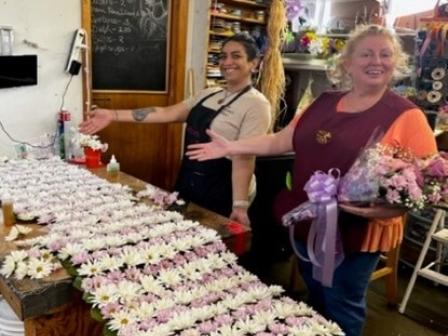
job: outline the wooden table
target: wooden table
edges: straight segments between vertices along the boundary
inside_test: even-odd
[[[81,293],[73,288],[72,279],[64,270],[60,270],[47,279],[37,280],[30,279],[18,280],[10,278],[6,279],[0,276],[0,292],[13,309],[19,318],[25,322],[25,336],[31,336],[92,336],[101,335],[103,326],[90,318],[90,306],[81,300]],[[186,218],[198,221],[205,226],[217,230],[224,242],[230,250],[238,255],[247,251],[250,243],[250,228],[239,225],[229,224],[229,219],[198,206],[190,202],[183,213]],[[130,186],[134,191],[139,191],[145,188],[146,183],[142,181],[124,173],[119,173],[118,182]],[[4,238],[9,230],[0,225],[0,257],[15,248],[14,244],[5,241]],[[92,170],[95,175],[103,178],[107,176],[104,168]],[[31,224],[35,229],[36,234],[45,234],[45,228],[35,224]]]

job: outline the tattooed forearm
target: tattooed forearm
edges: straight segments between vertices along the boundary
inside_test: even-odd
[[[135,121],[142,122],[146,118],[149,113],[152,113],[156,111],[155,107],[146,107],[148,108],[144,108],[132,110],[132,115]]]

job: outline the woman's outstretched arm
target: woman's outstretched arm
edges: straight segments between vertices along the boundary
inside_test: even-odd
[[[294,150],[293,149],[292,138],[294,131],[296,120],[293,120],[289,125],[279,132],[235,141],[229,141],[217,133],[210,130],[206,130],[211,139],[210,143],[193,144],[188,146],[186,154],[190,159],[202,161],[219,158],[227,156],[253,154],[251,155],[263,156],[280,154]]]

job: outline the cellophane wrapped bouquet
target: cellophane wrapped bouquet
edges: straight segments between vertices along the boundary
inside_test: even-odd
[[[422,172],[423,161],[419,160],[401,148],[376,144],[364,150],[349,170],[341,180],[339,185],[338,200],[360,206],[379,205],[398,207],[402,207],[415,210],[421,209],[426,205],[427,197],[424,192],[425,181]]]

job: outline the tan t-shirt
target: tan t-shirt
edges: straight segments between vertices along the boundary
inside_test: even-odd
[[[264,134],[268,131],[271,120],[270,106],[269,102],[263,94],[254,88],[252,88],[242,95],[217,115],[212,122],[211,129],[229,140],[234,140],[246,138]],[[189,109],[193,108],[201,100],[206,96],[214,92],[221,91],[210,97],[203,102],[203,106],[216,110],[231,101],[239,93],[235,93],[225,96],[223,89],[214,87],[203,90],[196,96],[186,100],[185,102]],[[225,100],[220,104],[217,102],[225,97]]]
[[[261,135],[267,133],[271,122],[270,103],[263,94],[254,88],[250,89],[239,97],[216,116],[211,123],[211,129],[229,140],[236,140]],[[203,90],[200,93],[184,102],[190,110],[205,97],[214,92],[221,91],[203,101],[204,106],[215,110],[219,109],[222,105],[225,105],[236,97],[239,93],[234,93],[226,96],[225,91],[221,88],[214,87]],[[255,176],[253,176],[249,187],[249,200],[252,201],[255,196],[256,187]],[[217,102],[224,98],[222,104]]]

